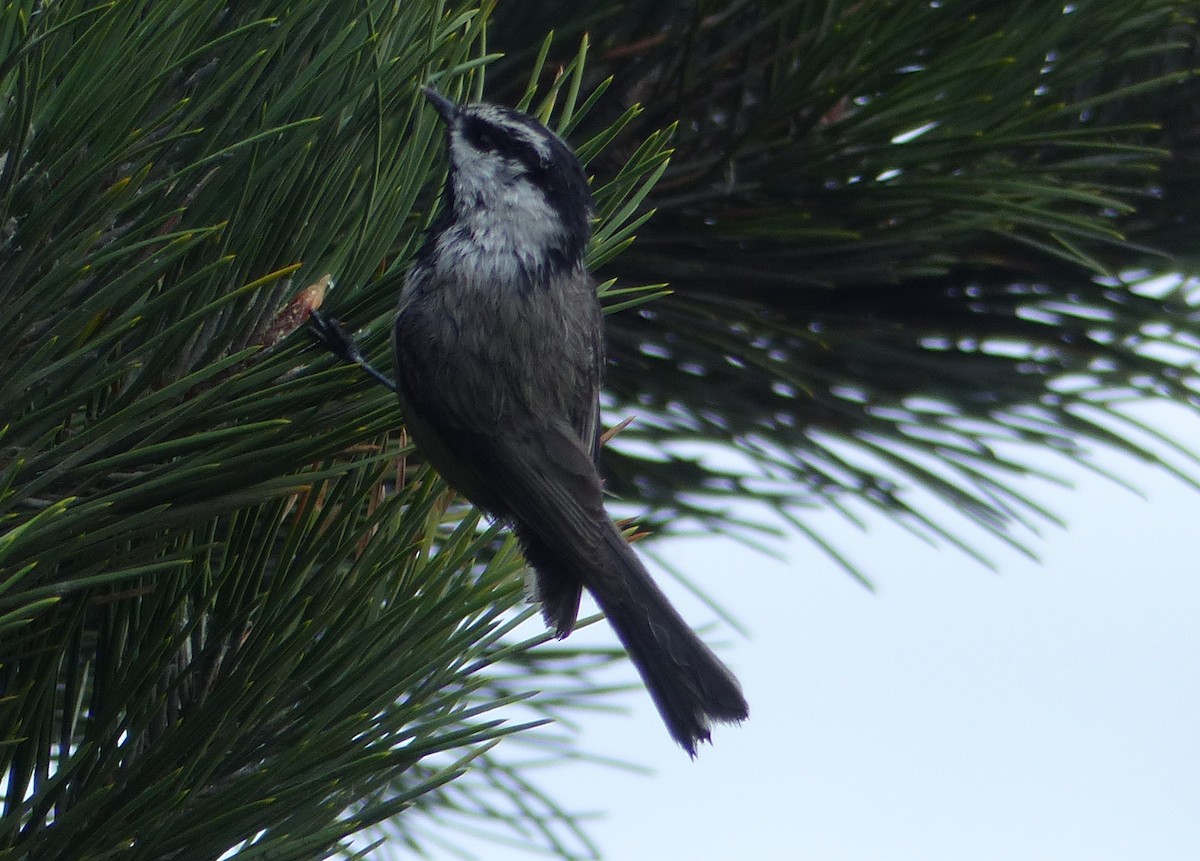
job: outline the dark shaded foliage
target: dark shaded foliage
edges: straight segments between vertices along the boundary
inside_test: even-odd
[[[693,515],[720,529],[724,496],[766,491],[787,515],[802,518],[805,507],[864,500],[926,533],[944,532],[945,510],[926,515],[927,493],[1005,535],[1014,521],[1038,511],[1018,477],[1029,469],[1018,443],[1088,462],[1098,443],[1151,459],[1155,455],[1123,431],[1116,404],[1131,395],[1197,404],[1194,375],[1199,320],[1184,286],[1149,296],[1137,284],[1155,274],[1194,271],[1197,260],[1197,168],[1200,164],[1200,59],[1194,10],[1184,3],[911,2],[648,3],[600,8],[586,24],[596,45],[590,73],[615,79],[594,117],[636,100],[646,107],[638,122],[652,128],[679,121],[672,166],[647,201],[657,213],[608,273],[634,283],[669,282],[671,294],[651,307],[610,317],[611,389],[620,409],[646,416],[621,436],[668,448],[680,439],[734,442],[756,467],[734,476],[673,458],[609,457],[617,495],[646,499],[665,522],[675,513]],[[521,11],[502,9],[491,43],[517,49],[505,71],[517,70],[532,31],[556,16],[549,4],[521,4]],[[584,24],[559,12],[567,30]]]

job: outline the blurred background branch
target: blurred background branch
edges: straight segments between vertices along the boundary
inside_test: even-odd
[[[488,81],[496,89],[520,69],[525,47],[549,21],[569,32],[587,27],[595,46],[589,74],[614,81],[593,116],[639,101],[647,129],[677,123],[671,167],[646,201],[656,212],[629,251],[604,270],[624,282],[669,284],[670,294],[647,308],[611,316],[609,388],[615,413],[638,416],[609,452],[610,484],[619,497],[643,500],[665,529],[690,524],[746,534],[725,521],[728,499],[752,496],[768,502],[790,525],[804,529],[807,512],[833,507],[856,519],[874,509],[927,537],[977,552],[959,514],[1004,540],[1023,544],[1048,516],[1037,504],[1030,454],[1050,450],[1088,466],[1101,446],[1157,462],[1161,451],[1122,412],[1129,400],[1161,398],[1197,405],[1197,214],[1191,188],[1200,167],[1200,114],[1195,96],[1200,55],[1194,11],[1175,1],[1125,4],[691,2],[603,6],[586,19],[541,3],[500,10],[490,43],[510,52]],[[684,441],[736,446],[742,459],[712,458]],[[1200,476],[1194,457],[1166,462],[1191,484]]]

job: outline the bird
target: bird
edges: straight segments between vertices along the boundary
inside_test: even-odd
[[[393,337],[397,392],[407,428],[419,452],[455,490],[477,507],[511,526],[531,567],[544,620],[560,639],[573,631],[584,588],[593,596],[631,659],[672,738],[694,759],[698,742],[711,740],[711,723],[739,723],[748,717],[748,704],[734,675],[691,629],[669,601],[605,510],[597,462],[600,448],[600,394],[604,357],[602,309],[595,281],[584,265],[594,208],[585,170],[568,145],[534,116],[486,102],[460,104],[425,86],[421,91],[443,121],[448,168],[441,204],[400,290]],[[313,331],[329,349],[386,383],[388,377],[371,368],[338,321],[313,312]]]

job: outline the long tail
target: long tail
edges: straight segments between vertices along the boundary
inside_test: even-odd
[[[673,738],[693,757],[698,742],[710,740],[710,722],[738,722],[748,717],[748,705],[734,676],[691,630],[655,584],[646,569],[604,510],[600,481],[589,450],[565,422],[546,420],[519,425],[502,435],[458,434],[457,450],[471,452],[481,477],[486,470],[488,497],[477,502],[511,520],[536,575],[544,615],[560,638],[570,633],[578,610],[581,587],[592,593],[631,657]]]
[[[710,741],[710,722],[735,723],[748,718],[748,706],[736,678],[690,628],[653,581],[645,567],[614,525],[610,527],[602,553],[605,571],[587,585],[631,657],[672,737],[694,758],[698,741]]]

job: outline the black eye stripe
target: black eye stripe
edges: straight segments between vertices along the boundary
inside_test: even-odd
[[[465,139],[473,148],[483,151],[494,152],[502,156],[522,162],[528,169],[539,169],[542,165],[542,159],[535,147],[521,136],[513,134],[488,122],[473,117],[467,119],[463,126],[462,132]]]

